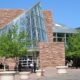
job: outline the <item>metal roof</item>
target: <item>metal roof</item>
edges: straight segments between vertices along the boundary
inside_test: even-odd
[[[62,24],[54,23],[53,26],[53,32],[62,33],[77,33],[77,30],[73,28],[69,28],[66,26]]]

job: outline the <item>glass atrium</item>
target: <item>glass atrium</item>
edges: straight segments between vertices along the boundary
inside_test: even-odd
[[[32,41],[32,46],[31,44],[30,48],[36,47],[38,45],[36,43],[40,41],[42,42],[47,41],[47,37],[45,29],[44,20],[41,8],[39,3],[35,5],[29,10],[24,12],[20,15],[14,19],[14,20],[9,23],[2,29],[0,29],[0,33],[6,32],[14,26],[12,25],[18,25],[19,26],[18,31],[19,32],[23,30],[24,31],[25,31],[27,38],[28,36],[27,41]]]
[[[42,10],[41,9],[39,2],[38,4],[37,4],[34,6],[29,10],[24,12],[20,15],[14,19],[14,20],[9,23],[2,29],[0,29],[0,34],[6,32],[14,26],[12,25],[18,25],[19,29],[18,27],[18,32],[22,31],[26,31],[25,32],[27,38],[28,36],[27,41],[31,41],[32,43],[33,44],[29,45],[29,49],[31,49],[32,50],[33,48],[38,48],[37,45],[38,42],[43,42],[47,41],[47,35],[45,29],[44,19]],[[38,60],[39,55],[38,57],[39,53],[40,52],[35,49],[35,51],[33,51],[29,52],[28,54],[23,57],[21,57],[19,61],[20,61],[20,63],[24,66],[28,66],[35,61],[36,61],[38,67],[39,65],[38,66],[39,62],[39,58]]]

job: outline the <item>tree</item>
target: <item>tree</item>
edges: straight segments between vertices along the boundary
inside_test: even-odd
[[[72,60],[76,63],[75,61],[77,61],[77,64],[80,58],[80,33],[75,33],[77,34],[72,34],[68,39],[67,43],[67,47],[65,48],[66,52],[65,50],[66,54],[66,58],[70,59],[74,59]]]
[[[14,58],[14,57],[20,57],[23,56],[27,54],[27,46],[30,45],[30,42],[28,42],[26,40],[27,39],[27,36],[26,33],[23,31],[18,32],[18,29],[19,27],[17,25],[13,25],[12,28],[7,31],[7,32],[4,32],[4,33],[0,34],[0,57],[5,57],[5,58],[8,58],[11,57],[11,58]],[[5,62],[4,62],[4,69],[5,69]],[[5,61],[5,60],[4,60]]]

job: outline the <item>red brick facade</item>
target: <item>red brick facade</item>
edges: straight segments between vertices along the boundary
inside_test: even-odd
[[[52,22],[53,24],[52,19],[51,12],[49,11],[44,11],[44,17],[46,30],[48,37],[48,42],[43,43],[45,42],[40,42],[39,45],[39,51],[40,55],[39,53],[40,61],[40,67],[53,67],[61,65],[64,65],[65,63],[65,55],[64,52],[65,54],[64,49],[64,43],[60,42],[62,43],[58,42],[60,43],[56,42],[53,42],[53,37],[52,26],[53,28]]]
[[[23,10],[13,9],[0,9],[0,28],[2,28],[11,21],[18,16],[24,12]]]
[[[52,29],[53,25],[52,22],[53,24],[52,19],[51,12],[49,11],[45,11],[43,12],[44,18],[45,26],[48,38],[48,42],[53,42],[53,30]]]
[[[50,43],[46,42],[48,43],[40,43],[39,45],[39,49],[40,55],[39,53],[40,61],[40,67],[54,67],[62,65],[64,65],[65,61],[64,50],[64,44],[62,43]]]
[[[4,60],[4,58],[0,58],[0,63],[4,63],[3,64],[5,63],[9,68],[9,70],[14,70],[14,69],[16,65],[16,59],[14,58],[8,58]]]

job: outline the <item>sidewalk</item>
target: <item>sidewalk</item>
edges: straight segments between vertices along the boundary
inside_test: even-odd
[[[51,68],[50,70],[49,68],[47,73],[46,71],[47,75],[45,73],[45,76],[40,78],[40,79],[37,80],[80,80],[80,69],[68,69],[66,74],[60,74],[56,73],[56,70]],[[52,71],[51,72],[51,70],[52,70]]]
[[[80,69],[68,69],[66,74],[58,74],[56,69],[54,68],[53,68],[49,67],[51,68],[46,68],[45,71],[44,76],[38,77],[37,77],[35,73],[30,74],[29,78],[26,80],[80,80]],[[15,80],[20,80],[19,77],[17,76],[18,79]]]

